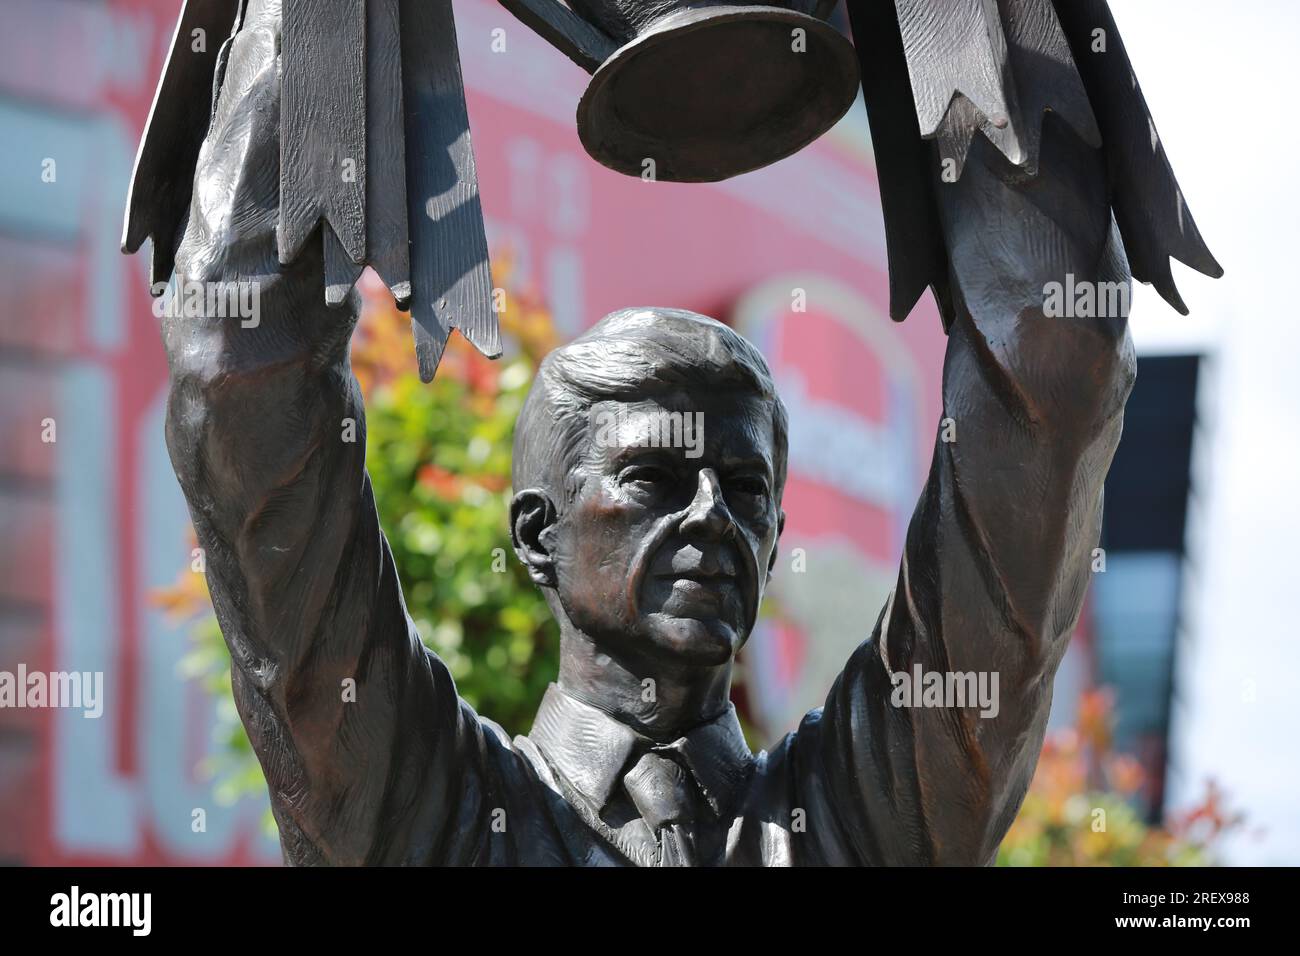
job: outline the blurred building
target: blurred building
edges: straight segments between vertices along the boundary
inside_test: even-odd
[[[1091,596],[1095,681],[1112,689],[1116,699],[1116,747],[1134,754],[1144,766],[1150,786],[1146,796],[1148,817],[1158,821],[1165,806],[1165,783],[1168,772],[1176,650],[1185,623],[1181,616],[1187,520],[1200,362],[1196,355],[1166,355],[1140,358],[1137,382],[1125,412],[1124,434],[1107,480],[1102,545],[1106,554],[1106,573],[1096,577]]]
[[[198,768],[211,743],[211,698],[177,672],[188,638],[150,599],[190,563],[186,511],[163,447],[165,363],[146,287],[146,254],[126,259],[118,251],[122,211],[135,149],[179,7],[179,0],[8,0],[0,47],[0,532],[0,669],[103,671],[106,713],[96,721],[73,711],[0,711],[0,860],[34,863],[236,863],[278,859],[274,844],[258,833],[262,802],[223,807]],[[456,0],[458,31],[490,245],[512,264],[511,281],[536,289],[551,306],[562,333],[571,336],[614,308],[651,304],[691,308],[731,320],[768,355],[792,415],[785,560],[804,564],[776,577],[775,615],[762,623],[743,659],[751,713],[773,737],[818,703],[853,647],[868,636],[897,572],[904,531],[927,469],[939,410],[943,339],[937,314],[926,304],[902,326],[888,321],[883,230],[865,117],[860,107],[815,146],[773,167],[713,186],[649,183],[620,176],[589,161],[577,140],[573,114],[588,77],[490,0]],[[1161,739],[1168,712],[1168,622],[1152,604],[1169,586],[1169,533],[1136,537],[1127,517],[1112,550],[1096,613],[1098,636],[1068,660],[1057,705],[1068,719],[1071,694],[1099,675],[1119,684],[1125,726],[1138,746]],[[1141,646],[1112,635],[1140,626]],[[492,52],[493,30],[505,30],[505,52]],[[1153,479],[1143,465],[1124,488]],[[194,810],[205,810],[206,829],[194,832]],[[1139,520],[1150,502],[1130,502]],[[1160,401],[1182,401],[1173,387]]]

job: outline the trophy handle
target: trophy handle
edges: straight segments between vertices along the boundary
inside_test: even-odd
[[[518,19],[519,19],[589,73],[594,73],[619,46],[616,42],[573,12],[562,0],[499,0]]]

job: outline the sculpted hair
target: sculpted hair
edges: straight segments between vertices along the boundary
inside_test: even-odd
[[[562,510],[579,490],[571,475],[586,447],[590,407],[602,401],[628,401],[688,389],[728,390],[753,394],[767,400],[772,407],[774,490],[778,503],[785,483],[788,446],[788,416],[764,358],[752,344],[723,323],[687,310],[638,308],[613,312],[571,343],[551,352],[544,360],[517,419],[513,451],[512,480],[515,491],[533,487],[547,490]]]

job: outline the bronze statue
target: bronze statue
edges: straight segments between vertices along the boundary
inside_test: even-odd
[[[561,625],[562,663],[529,735],[513,739],[459,700],[447,668],[423,646],[408,615],[364,467],[364,415],[347,348],[360,305],[355,291],[330,297],[333,185],[285,180],[283,135],[307,119],[288,116],[291,1],[247,0],[222,66],[187,217],[146,157],[131,200],[137,221],[184,227],[175,260],[177,282],[258,282],[261,317],[167,314],[162,329],[173,375],[166,438],[203,547],[214,606],[231,651],[235,699],[266,776],[288,863],[613,865],[980,864],[990,862],[1029,785],[1047,722],[1053,676],[1079,613],[1099,532],[1101,493],[1135,371],[1127,324],[1128,266],[1177,304],[1168,255],[1217,274],[1178,191],[1103,0],[900,0],[849,5],[885,195],[894,315],[902,319],[927,285],[935,290],[949,335],[933,464],[909,530],[896,589],[878,617],[843,622],[865,636],[823,704],[768,752],[750,753],[728,700],[733,661],[751,631],[768,577],[778,572],[787,420],[762,355],[725,325],[686,311],[650,308],[618,311],[545,360],[519,419],[513,462],[512,544]],[[286,246],[285,203],[292,195],[331,224]],[[996,706],[948,698],[960,679],[995,674]],[[1047,290],[1066,285],[1090,296],[1055,303]],[[439,251],[413,243],[411,271]],[[154,116],[179,115],[162,92]],[[894,693],[913,674],[919,694]],[[153,233],[165,263],[170,235]],[[368,227],[352,234],[369,256]]]

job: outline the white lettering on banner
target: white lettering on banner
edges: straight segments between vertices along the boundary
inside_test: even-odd
[[[56,668],[74,663],[102,672],[106,719],[83,720],[78,710],[58,710],[53,718],[53,840],[60,852],[130,858],[142,852],[146,830],[171,854],[194,861],[218,861],[232,854],[246,834],[255,832],[258,857],[274,858],[272,843],[257,827],[262,801],[244,801],[231,808],[212,800],[212,782],[195,774],[196,753],[190,743],[195,718],[204,722],[195,738],[204,746],[210,737],[207,710],[191,711],[191,695],[199,694],[206,709],[209,699],[177,675],[178,663],[187,650],[187,624],[172,622],[150,599],[155,590],[171,583],[187,563],[186,510],[167,458],[163,435],[165,396],[162,390],[136,425],[138,455],[128,473],[145,507],[134,508],[136,550],[129,558],[139,563],[136,592],[124,595],[118,543],[124,530],[116,522],[124,511],[116,477],[119,417],[110,376],[92,363],[67,365],[61,373],[60,419],[71,431],[60,443],[56,472],[55,591]],[[120,601],[134,601],[142,643],[140,654],[124,655]],[[123,707],[141,764],[135,776],[118,770],[121,743],[118,734]],[[141,669],[134,699],[122,697],[123,665]],[[203,832],[191,829],[193,807],[209,807]]]
[[[915,493],[911,472],[912,462],[898,451],[893,430],[865,421],[860,414],[838,406],[810,398],[805,380],[799,372],[786,368],[778,373],[778,386],[789,415],[789,458],[797,467],[798,477],[825,483],[862,502],[893,511],[910,495]]]
[[[55,512],[53,595],[56,666],[103,671],[107,700],[120,702],[121,670],[115,651],[119,643],[120,563],[117,556],[119,500],[115,451],[117,445],[118,407],[112,382],[106,370],[88,362],[65,365],[59,374],[59,419],[67,430],[58,445],[55,475]],[[53,717],[53,825],[55,842],[74,851],[125,856],[139,851],[140,844],[133,783],[117,771],[116,720],[85,720],[73,710],[59,710]]]

